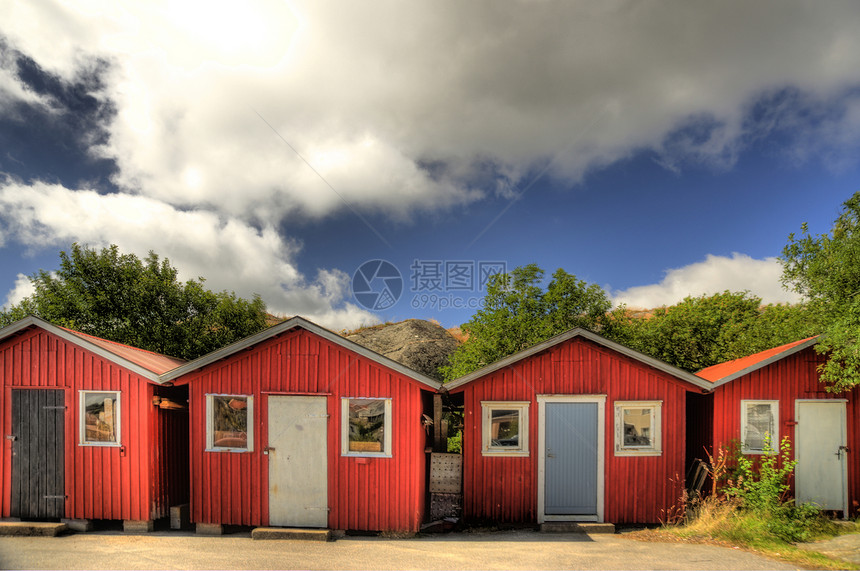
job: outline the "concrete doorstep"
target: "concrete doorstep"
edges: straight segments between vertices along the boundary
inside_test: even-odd
[[[615,534],[615,525],[611,523],[566,522],[547,522],[540,525],[540,531],[546,533],[582,533],[593,534],[597,533],[606,534]]]
[[[42,522],[0,522],[0,536],[55,536],[68,531],[68,527],[65,523]]]
[[[259,527],[251,530],[251,538],[255,540],[296,540],[319,541],[332,541],[332,536],[331,531],[326,529],[309,529],[287,528],[265,527]]]

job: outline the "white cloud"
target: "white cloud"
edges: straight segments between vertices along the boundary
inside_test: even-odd
[[[690,160],[730,167],[754,125],[745,121],[749,104],[759,95],[791,85],[827,104],[860,82],[860,13],[853,2],[647,2],[606,1],[601,3],[493,2],[287,2],[281,0],[227,1],[201,3],[92,1],[59,4],[9,0],[0,9],[0,30],[12,44],[47,69],[70,79],[86,58],[102,58],[112,65],[103,93],[119,111],[107,127],[111,138],[95,152],[118,161],[117,181],[122,188],[180,206],[202,206],[235,216],[273,222],[287,215],[323,216],[348,204],[404,218],[413,210],[448,208],[480,199],[483,195],[465,183],[473,165],[492,163],[497,175],[515,182],[553,159],[549,174],[576,182],[589,167],[605,165],[645,147],[657,150],[668,169]],[[257,112],[337,190],[337,195],[271,130]],[[420,165],[439,160],[448,167],[432,174]]]
[[[117,109],[101,118],[107,138],[89,152],[116,162],[117,195],[38,184],[2,186],[6,237],[41,248],[72,240],[115,244],[142,255],[151,248],[171,258],[186,276],[207,275],[213,287],[259,292],[275,311],[302,311],[331,323],[366,319],[368,314],[344,301],[345,277],[331,269],[310,280],[295,270],[295,244],[275,231],[286,218],[321,218],[348,206],[405,220],[416,212],[451,209],[479,201],[494,188],[504,190],[546,167],[549,175],[573,184],[587,172],[649,148],[668,169],[681,170],[691,161],[730,168],[747,142],[779,124],[748,120],[752,104],[763,95],[792,87],[814,105],[844,109],[795,141],[793,156],[814,157],[837,169],[860,156],[860,107],[848,95],[860,82],[860,13],[854,1],[810,2],[804,0],[695,2],[685,0],[574,2],[363,2],[255,0],[199,2],[90,0],[41,2],[8,0],[0,1],[0,37],[42,69],[70,82],[97,60],[109,67],[93,95]],[[0,113],[19,102],[51,107],[52,101],[30,91],[9,61],[0,61]],[[672,284],[655,285],[647,306],[671,299]],[[693,276],[694,265],[669,275]],[[747,287],[736,280],[715,289]]]
[[[632,308],[652,308],[676,304],[688,296],[709,295],[726,291],[748,291],[762,299],[763,303],[795,303],[800,301],[800,296],[781,287],[780,279],[783,269],[776,258],[756,259],[744,254],[733,253],[731,257],[707,255],[705,260],[682,267],[667,270],[664,278],[660,283],[633,287],[612,293],[613,302],[617,305],[622,303]]]
[[[14,225],[12,229],[18,240],[37,248],[66,244],[75,241],[99,248],[114,242],[123,251],[143,257],[151,250],[166,258],[178,269],[182,281],[204,276],[210,289],[234,291],[245,298],[258,292],[267,303],[270,311],[285,315],[300,314],[322,325],[338,329],[378,321],[374,315],[347,301],[350,292],[348,275],[338,271],[320,270],[316,280],[307,280],[295,267],[293,259],[298,250],[296,245],[285,240],[270,226],[255,228],[235,219],[202,210],[183,211],[150,198],[125,194],[100,195],[90,190],[71,190],[58,185],[39,183],[27,186],[9,183],[0,186],[0,209]],[[14,302],[27,292],[20,279],[9,299]]]
[[[7,294],[5,302],[2,307],[2,309],[6,309],[20,302],[25,298],[33,294],[35,290],[29,277],[23,274],[19,273],[16,278],[15,284],[12,290]]]

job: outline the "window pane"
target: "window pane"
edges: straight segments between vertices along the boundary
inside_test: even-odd
[[[755,450],[765,450],[765,440],[774,432],[774,418],[771,403],[765,403],[763,404],[747,404],[747,408],[745,434],[745,444],[748,449]]]
[[[248,441],[247,436],[247,397],[235,396],[213,396],[213,446],[224,448],[247,448]]]
[[[117,393],[85,393],[84,399],[85,417],[85,442],[117,442],[116,430],[119,411],[117,405]]]
[[[380,399],[350,399],[348,404],[349,416],[349,451],[364,452],[384,452],[385,401]]]
[[[623,445],[631,447],[652,447],[652,436],[651,431],[653,408],[625,408],[623,411],[623,424],[624,428]]]
[[[513,409],[491,409],[491,427],[490,425],[491,446],[496,447],[504,447],[517,448],[520,446],[519,439],[519,410]]]

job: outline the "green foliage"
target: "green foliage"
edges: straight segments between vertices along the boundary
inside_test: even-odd
[[[462,433],[461,431],[454,435],[455,436],[450,436],[447,441],[447,453],[462,453]]]
[[[70,252],[60,252],[60,269],[55,272],[41,271],[31,277],[36,292],[18,304],[0,313],[0,325],[5,325],[31,314],[56,324],[96,336],[171,356],[192,359],[266,328],[265,304],[258,295],[250,300],[237,297],[233,292],[213,292],[205,288],[203,278],[182,283],[177,279],[177,270],[165,259],[152,252],[142,261],[133,254],[120,254],[118,247],[113,245],[99,251],[73,244]]]
[[[488,284],[483,307],[462,328],[469,338],[451,356],[451,366],[440,369],[447,380],[454,379],[575,327],[598,329],[611,305],[606,293],[599,286],[582,281],[560,269],[555,272],[545,291],[541,287],[545,272],[534,263],[514,269],[511,273],[495,275]]]
[[[656,309],[651,317],[635,317],[623,306],[612,311],[607,317],[602,334],[620,343],[688,371],[694,371],[729,360],[738,358],[816,334],[818,329],[806,306],[773,304],[762,307],[760,298],[747,292],[725,292],[709,296],[687,297],[676,305]]]
[[[850,389],[860,383],[860,294],[860,191],[844,202],[842,212],[836,220],[830,233],[816,236],[811,235],[806,224],[801,225],[801,237],[790,234],[781,258],[783,269],[783,283],[807,298],[817,320],[824,324],[823,335],[816,348],[820,353],[828,354],[828,361],[821,367],[822,379],[831,390],[838,391]]]
[[[722,490],[728,498],[738,498],[742,509],[751,515],[746,521],[755,521],[754,526],[747,523],[747,527],[759,528],[757,532],[791,543],[812,540],[825,533],[832,531],[832,523],[824,517],[820,509],[810,504],[796,505],[793,499],[788,499],[790,484],[797,461],[792,459],[790,440],[787,436],[781,441],[778,453],[769,452],[758,456],[745,455],[739,452],[739,446],[735,445],[727,462],[734,467]],[[770,442],[766,438],[765,449],[771,451]]]
[[[451,357],[451,366],[442,369],[445,379],[451,380],[575,327],[591,329],[612,340],[683,369],[694,372],[715,364],[745,356],[820,333],[820,319],[808,306],[777,304],[762,306],[760,298],[747,292],[724,292],[708,296],[688,297],[673,306],[658,308],[650,316],[640,317],[622,306],[611,311],[607,294],[598,286],[583,281],[559,268],[545,291],[539,286],[545,274],[537,265],[531,264],[493,278],[488,286],[484,306],[461,328],[470,336]]]
[[[781,504],[790,487],[790,480],[797,462],[792,460],[790,440],[787,436],[781,441],[778,454],[771,452],[771,442],[768,434],[765,438],[764,447],[767,452],[759,456],[748,455],[738,452],[737,447],[733,450],[729,464],[734,466],[734,472],[727,482],[724,492],[729,496],[739,498],[747,509],[762,511],[771,511]]]
[[[714,539],[750,549],[809,568],[834,569],[858,568],[846,562],[795,547],[793,543],[814,541],[834,536],[852,530],[835,525],[815,506],[807,504],[798,505],[786,497],[795,464],[786,438],[781,444],[779,452],[756,457],[740,454],[740,443],[736,441],[727,449],[721,445],[714,457],[710,456],[709,470],[714,482],[711,494],[688,503],[686,493],[681,500],[687,507],[684,517],[677,520],[678,525],[665,526],[657,535],[668,534],[698,542],[702,539]]]

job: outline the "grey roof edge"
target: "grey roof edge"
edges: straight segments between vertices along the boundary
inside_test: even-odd
[[[721,386],[782,359],[815,345],[818,341],[820,336],[816,336],[809,339],[805,342],[778,353],[766,359],[730,375],[722,378],[712,383],[712,388],[716,389]]]
[[[598,334],[583,328],[574,328],[512,355],[506,357],[443,385],[445,389],[449,390],[458,388],[476,379],[498,370],[509,366],[517,362],[575,337],[583,337],[603,346],[625,355],[654,368],[687,382],[704,390],[712,389],[712,384],[704,379],[674,366],[608,339]]]
[[[311,332],[327,340],[407,376],[435,390],[441,388],[441,383],[427,376],[341,336],[310,321],[300,316],[295,316],[280,323],[224,347],[211,352],[176,368],[161,374],[162,382],[170,381],[251,347],[265,340],[295,328],[299,327]]]
[[[152,382],[160,384],[164,383],[156,373],[128,360],[60,327],[38,317],[30,315],[5,327],[0,330],[0,342],[5,339],[31,326],[36,326],[91,352],[139,375]]]

